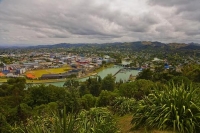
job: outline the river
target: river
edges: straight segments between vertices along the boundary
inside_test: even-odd
[[[130,75],[132,74],[132,76],[136,76],[139,72],[138,70],[127,70],[124,72],[119,72],[119,73],[115,75],[116,81],[117,82],[121,80],[126,81],[128,81]],[[109,74],[112,74],[113,75],[121,69],[124,67],[120,66],[114,65],[114,66],[107,68],[104,69],[98,73],[97,74],[98,77],[99,75],[102,79]],[[64,81],[60,82],[46,83],[43,84],[48,85],[50,84],[53,85],[60,87],[63,87],[63,84],[66,82]],[[85,81],[90,77],[88,77],[79,79],[77,80],[82,82]]]
[[[116,78],[116,82],[121,81],[119,80],[128,81],[130,75],[132,74],[132,76],[136,76],[139,72],[138,70],[127,70],[124,72],[120,72],[116,75],[115,76]],[[98,73],[97,76],[100,76],[102,79],[109,74],[112,74],[113,75],[122,68],[123,68],[122,66],[118,66],[114,65],[113,67],[110,67],[103,70]],[[49,85],[49,84],[53,85],[61,87],[62,87],[64,83],[62,80],[62,82],[46,83],[44,84]],[[82,82],[87,80],[89,77],[85,77],[87,78],[78,79],[78,81],[82,81]]]

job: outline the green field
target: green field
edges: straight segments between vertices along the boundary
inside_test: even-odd
[[[39,78],[40,77],[44,74],[55,74],[64,73],[72,69],[71,68],[70,66],[64,66],[60,68],[53,68],[47,69],[35,70],[27,71],[26,74],[31,74],[35,76],[35,78]]]

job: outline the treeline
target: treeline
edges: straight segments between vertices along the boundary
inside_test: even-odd
[[[122,116],[128,114],[132,114],[133,116],[132,121],[133,129],[151,129],[170,130],[180,132],[200,132],[200,101],[199,97],[200,79],[200,65],[187,65],[179,72],[177,72],[173,69],[166,70],[161,67],[156,68],[154,72],[149,69],[143,70],[139,74],[134,82],[115,82],[115,78],[111,75],[108,75],[104,78],[98,77],[89,78],[84,82],[79,82],[73,79],[67,80],[62,88],[51,85],[36,85],[26,84],[26,80],[22,78],[17,78],[9,79],[7,82],[0,85],[0,132],[5,133],[13,132],[38,133],[56,132],[54,133],[72,132],[99,133],[97,132],[112,133],[119,132],[113,115]]]

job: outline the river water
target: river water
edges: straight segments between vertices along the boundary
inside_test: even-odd
[[[132,73],[132,76],[136,76],[139,72],[138,70],[127,70],[123,72],[119,72],[119,73],[115,75],[116,81],[117,82],[121,80],[126,81],[128,81],[129,78]],[[112,74],[113,75],[121,69],[124,67],[115,65],[112,67],[106,68],[101,71],[98,74],[97,72],[97,76],[100,76],[102,79],[109,74]],[[63,82],[46,83],[43,84],[48,85],[50,84],[53,85],[60,87],[64,87],[63,86],[65,82],[66,81],[61,81]],[[79,79],[77,80],[82,82],[85,81],[90,77],[88,77]]]
[[[119,80],[128,81],[130,75],[132,74],[132,76],[136,76],[139,72],[138,70],[127,70],[124,72],[119,72],[116,76],[115,74],[116,80],[116,82],[121,81]],[[122,68],[123,68],[122,66],[118,66],[114,65],[113,67],[107,68],[101,71],[97,74],[98,77],[99,75],[102,79],[109,74],[112,74],[113,75]],[[63,86],[64,82],[57,82],[53,83],[44,83],[48,85],[49,85],[49,84],[61,87]],[[82,82],[87,80],[89,77],[85,77],[87,78],[78,79],[78,81],[82,81]]]

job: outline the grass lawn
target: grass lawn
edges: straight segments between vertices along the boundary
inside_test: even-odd
[[[3,82],[7,82],[7,78],[0,78],[0,83]]]
[[[72,67],[66,66],[64,66],[60,68],[55,68],[45,69],[37,70],[27,71],[26,74],[30,74],[29,73],[33,75],[37,78],[41,77],[43,74],[57,74],[66,72],[72,69],[70,68]]]
[[[131,128],[134,126],[131,125],[132,115],[126,115],[121,117],[117,116],[116,117],[118,127],[121,131],[123,133],[174,133],[176,132],[169,131],[165,131],[153,130],[149,131],[144,129],[136,130],[132,130],[131,132]]]

